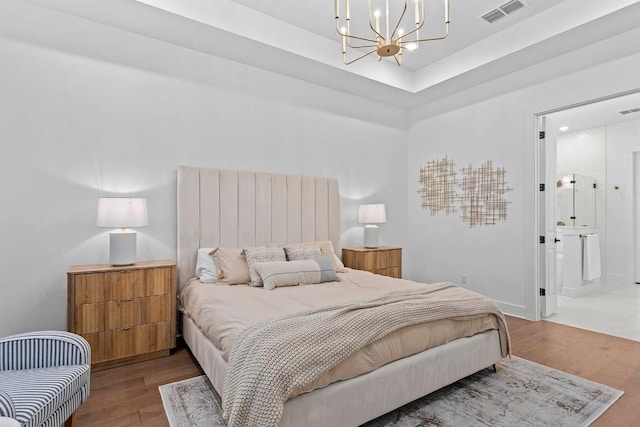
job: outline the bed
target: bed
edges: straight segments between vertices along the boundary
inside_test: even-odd
[[[177,244],[179,288],[187,314],[181,316],[183,338],[218,392],[222,397],[227,378],[228,362],[234,335],[225,343],[215,337],[215,329],[238,331],[257,319],[232,319],[225,324],[225,318],[216,319],[208,325],[198,318],[193,288],[209,294],[208,307],[217,307],[216,312],[233,305],[236,294],[243,298],[265,297],[266,301],[256,300],[257,307],[271,307],[288,298],[304,306],[317,305],[334,303],[344,297],[339,293],[350,288],[365,288],[370,297],[380,297],[383,287],[392,286],[412,292],[420,285],[412,282],[387,278],[392,284],[380,282],[382,276],[353,270],[338,273],[341,282],[307,286],[303,293],[318,292],[305,301],[298,287],[277,288],[278,302],[274,302],[277,293],[257,288],[211,285],[205,286],[193,280],[198,249],[205,247],[225,247],[238,248],[315,241],[329,241],[337,254],[340,247],[340,199],[337,180],[332,179],[220,170],[180,166],[178,170],[178,229]],[[363,372],[348,370],[333,379],[330,372],[307,389],[298,389],[284,404],[279,426],[356,426],[480,370],[497,364],[505,355],[505,330],[500,334],[492,316],[464,324],[467,331],[462,338],[441,337],[432,348],[410,350],[411,355],[391,361],[373,361],[374,368],[364,367]],[[255,315],[260,309],[247,310],[255,317],[268,318],[274,314],[268,310],[259,316]]]

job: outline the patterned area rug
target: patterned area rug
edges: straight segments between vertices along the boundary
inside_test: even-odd
[[[608,409],[624,392],[516,357],[503,363],[503,369],[497,373],[486,369],[439,390],[365,424],[366,427],[420,427],[469,426],[587,426]],[[172,427],[227,427],[222,417],[221,400],[206,377],[202,376],[161,386],[160,391],[169,422]]]

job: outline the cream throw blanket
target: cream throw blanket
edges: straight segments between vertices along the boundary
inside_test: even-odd
[[[223,411],[229,427],[241,426],[274,427],[279,424],[285,402],[294,390],[311,382],[363,347],[402,327],[447,318],[461,319],[489,314],[495,315],[498,321],[502,356],[507,356],[510,352],[509,340],[504,317],[493,301],[481,295],[452,284],[427,285],[422,289],[407,291],[395,291],[368,301],[317,308],[287,316],[268,320],[251,326],[240,333],[235,340],[229,359],[223,394]]]

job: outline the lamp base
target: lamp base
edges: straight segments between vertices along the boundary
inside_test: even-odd
[[[134,264],[136,259],[136,242],[137,232],[129,229],[121,229],[110,232],[110,263],[115,266],[121,266]]]
[[[376,225],[365,225],[364,228],[364,244],[365,248],[377,248],[379,239],[378,240],[378,235],[379,227]]]

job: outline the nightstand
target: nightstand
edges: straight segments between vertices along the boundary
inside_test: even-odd
[[[369,271],[378,274],[398,278],[402,278],[402,248],[398,247],[384,246],[380,246],[376,248],[366,248],[362,247],[356,248],[342,248],[343,262],[345,266],[350,268]]]
[[[68,330],[84,337],[91,346],[93,370],[116,366],[169,355],[170,349],[176,346],[176,264],[171,261],[147,261],[127,266],[93,265],[71,267],[68,272]]]

